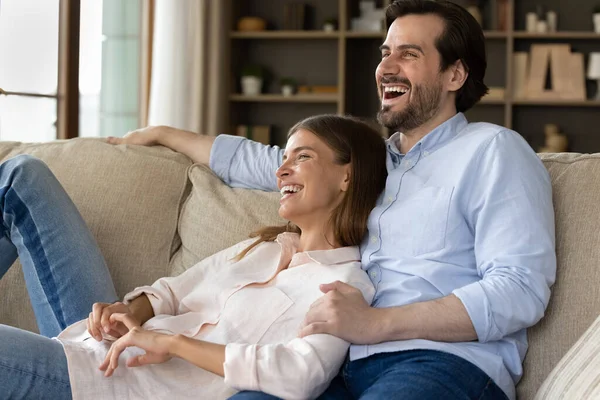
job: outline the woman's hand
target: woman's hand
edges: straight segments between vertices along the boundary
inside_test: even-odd
[[[158,145],[159,144],[159,138],[162,133],[172,128],[165,126],[150,126],[138,129],[127,133],[123,138],[113,137],[108,137],[107,142],[111,144],[125,144],[149,146]]]
[[[117,302],[112,304],[106,303],[96,303],[93,305],[93,309],[87,320],[87,329],[90,334],[96,341],[103,341],[103,333],[107,334],[116,338],[119,338],[126,334],[131,329],[125,324],[117,319],[113,321],[110,317],[116,313],[120,314],[129,315],[129,320],[128,321],[132,327],[137,326],[137,327],[141,326],[141,322],[135,317],[128,306],[121,302]]]
[[[115,342],[113,344],[108,352],[104,362],[100,365],[99,369],[105,372],[105,377],[111,377],[118,366],[118,359],[122,352],[128,347],[135,346],[146,351],[146,353],[141,355],[129,358],[126,364],[129,367],[135,367],[150,364],[158,364],[163,363],[169,360],[173,357],[171,350],[172,336],[145,330],[135,325],[135,321],[132,321],[130,316],[126,314],[112,314],[109,319],[122,323],[129,328],[129,332]]]

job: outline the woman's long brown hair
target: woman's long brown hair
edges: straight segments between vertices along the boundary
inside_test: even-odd
[[[309,131],[325,142],[335,152],[335,162],[340,165],[351,163],[350,182],[344,197],[340,203],[333,211],[328,223],[333,229],[336,243],[342,246],[350,246],[359,245],[366,232],[368,217],[385,185],[387,176],[386,163],[386,150],[385,143],[379,132],[364,122],[352,117],[326,114],[310,117],[299,122],[291,128],[288,134],[288,139],[301,129]],[[249,236],[259,238],[240,253],[234,260],[239,261],[251,250],[262,242],[275,240],[280,233],[287,232],[301,233],[300,229],[291,223],[281,226],[267,226],[253,233]]]

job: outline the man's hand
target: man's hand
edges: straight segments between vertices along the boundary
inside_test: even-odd
[[[142,145],[146,146],[161,145],[187,156],[195,163],[208,165],[210,160],[210,154],[215,137],[204,135],[167,126],[150,126],[136,130],[130,132],[122,138],[111,137],[107,138],[107,143],[115,145],[121,144]]]
[[[165,126],[149,126],[144,128],[138,129],[127,133],[123,138],[113,137],[108,137],[107,142],[114,145],[123,144],[151,146],[160,144],[160,135],[172,128]]]
[[[320,285],[320,290],[326,294],[313,303],[306,316],[299,336],[304,337],[309,335],[322,333],[334,335],[354,344],[373,344],[379,342],[377,336],[380,310],[370,307],[364,298],[360,290],[343,282],[337,281],[332,283]]]
[[[129,367],[136,367],[151,364],[159,364],[168,361],[172,358],[171,350],[172,336],[145,330],[136,325],[136,321],[132,319],[130,315],[124,314],[112,314],[110,318],[111,322],[117,322],[124,325],[129,329],[128,333],[113,343],[103,362],[99,367],[100,370],[105,371],[105,376],[110,377],[118,366],[118,360],[120,355],[126,348],[134,346],[146,350],[145,354],[129,358],[125,364]]]
[[[106,303],[96,303],[93,305],[93,309],[87,320],[87,329],[90,334],[96,341],[103,341],[103,332],[116,338],[119,338],[128,333],[130,329],[123,323],[118,320],[111,320],[111,316],[116,313],[131,316],[129,321],[132,326],[141,326],[141,323],[133,315],[129,307],[121,302],[117,302],[112,304]]]

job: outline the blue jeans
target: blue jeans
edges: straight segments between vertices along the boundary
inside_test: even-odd
[[[462,399],[485,400],[506,400],[507,398],[503,391],[480,369],[466,360],[451,354],[432,350],[412,350],[398,352],[377,354],[363,359],[345,362],[340,371],[327,390],[318,398],[324,400],[360,399],[365,400],[393,399],[416,400]],[[231,400],[273,400],[277,397],[258,392],[244,391],[232,396]]]
[[[0,278],[4,275],[18,256],[21,262],[27,288],[41,335],[0,324],[0,392],[4,398],[35,398],[70,399],[71,395],[66,358],[61,344],[49,338],[57,335],[70,324],[87,318],[94,302],[113,302],[118,299],[104,259],[93,237],[75,206],[58,181],[46,165],[35,157],[20,155],[0,164]]]

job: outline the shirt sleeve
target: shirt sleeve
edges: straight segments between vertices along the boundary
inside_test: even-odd
[[[181,300],[196,290],[201,285],[205,283],[204,278],[210,271],[213,268],[222,266],[232,262],[232,258],[236,256],[241,250],[256,239],[248,239],[204,259],[178,276],[160,278],[150,286],[145,286],[139,287],[124,296],[123,303],[128,304],[134,299],[142,294],[147,296],[153,308],[154,315],[177,315],[181,312],[186,312],[180,308]]]
[[[504,130],[493,137],[482,152],[471,181],[470,196],[466,203],[469,222],[474,232],[474,251],[478,273],[481,280],[458,289],[453,292],[463,303],[471,319],[480,342],[494,341],[533,325],[543,317],[550,295],[550,288],[555,281],[556,267],[554,216],[550,176],[541,161],[521,136],[512,131]]]
[[[264,392],[285,399],[309,399],[316,398],[325,391],[338,372],[345,358],[349,347],[349,343],[337,337],[326,334],[316,334],[300,338],[296,338],[285,344],[269,344],[265,345],[233,343],[226,346],[226,353],[224,367],[224,378],[226,384],[238,390],[250,390]],[[349,284],[359,289],[367,302],[371,303],[375,291],[372,284],[364,271],[358,269],[353,279]]]
[[[238,188],[257,189],[268,191],[277,191],[277,182],[275,172],[282,162],[283,150],[276,146],[267,146],[241,137],[226,135],[218,135],[214,142],[211,151],[209,165],[213,172],[219,176],[227,185]]]

